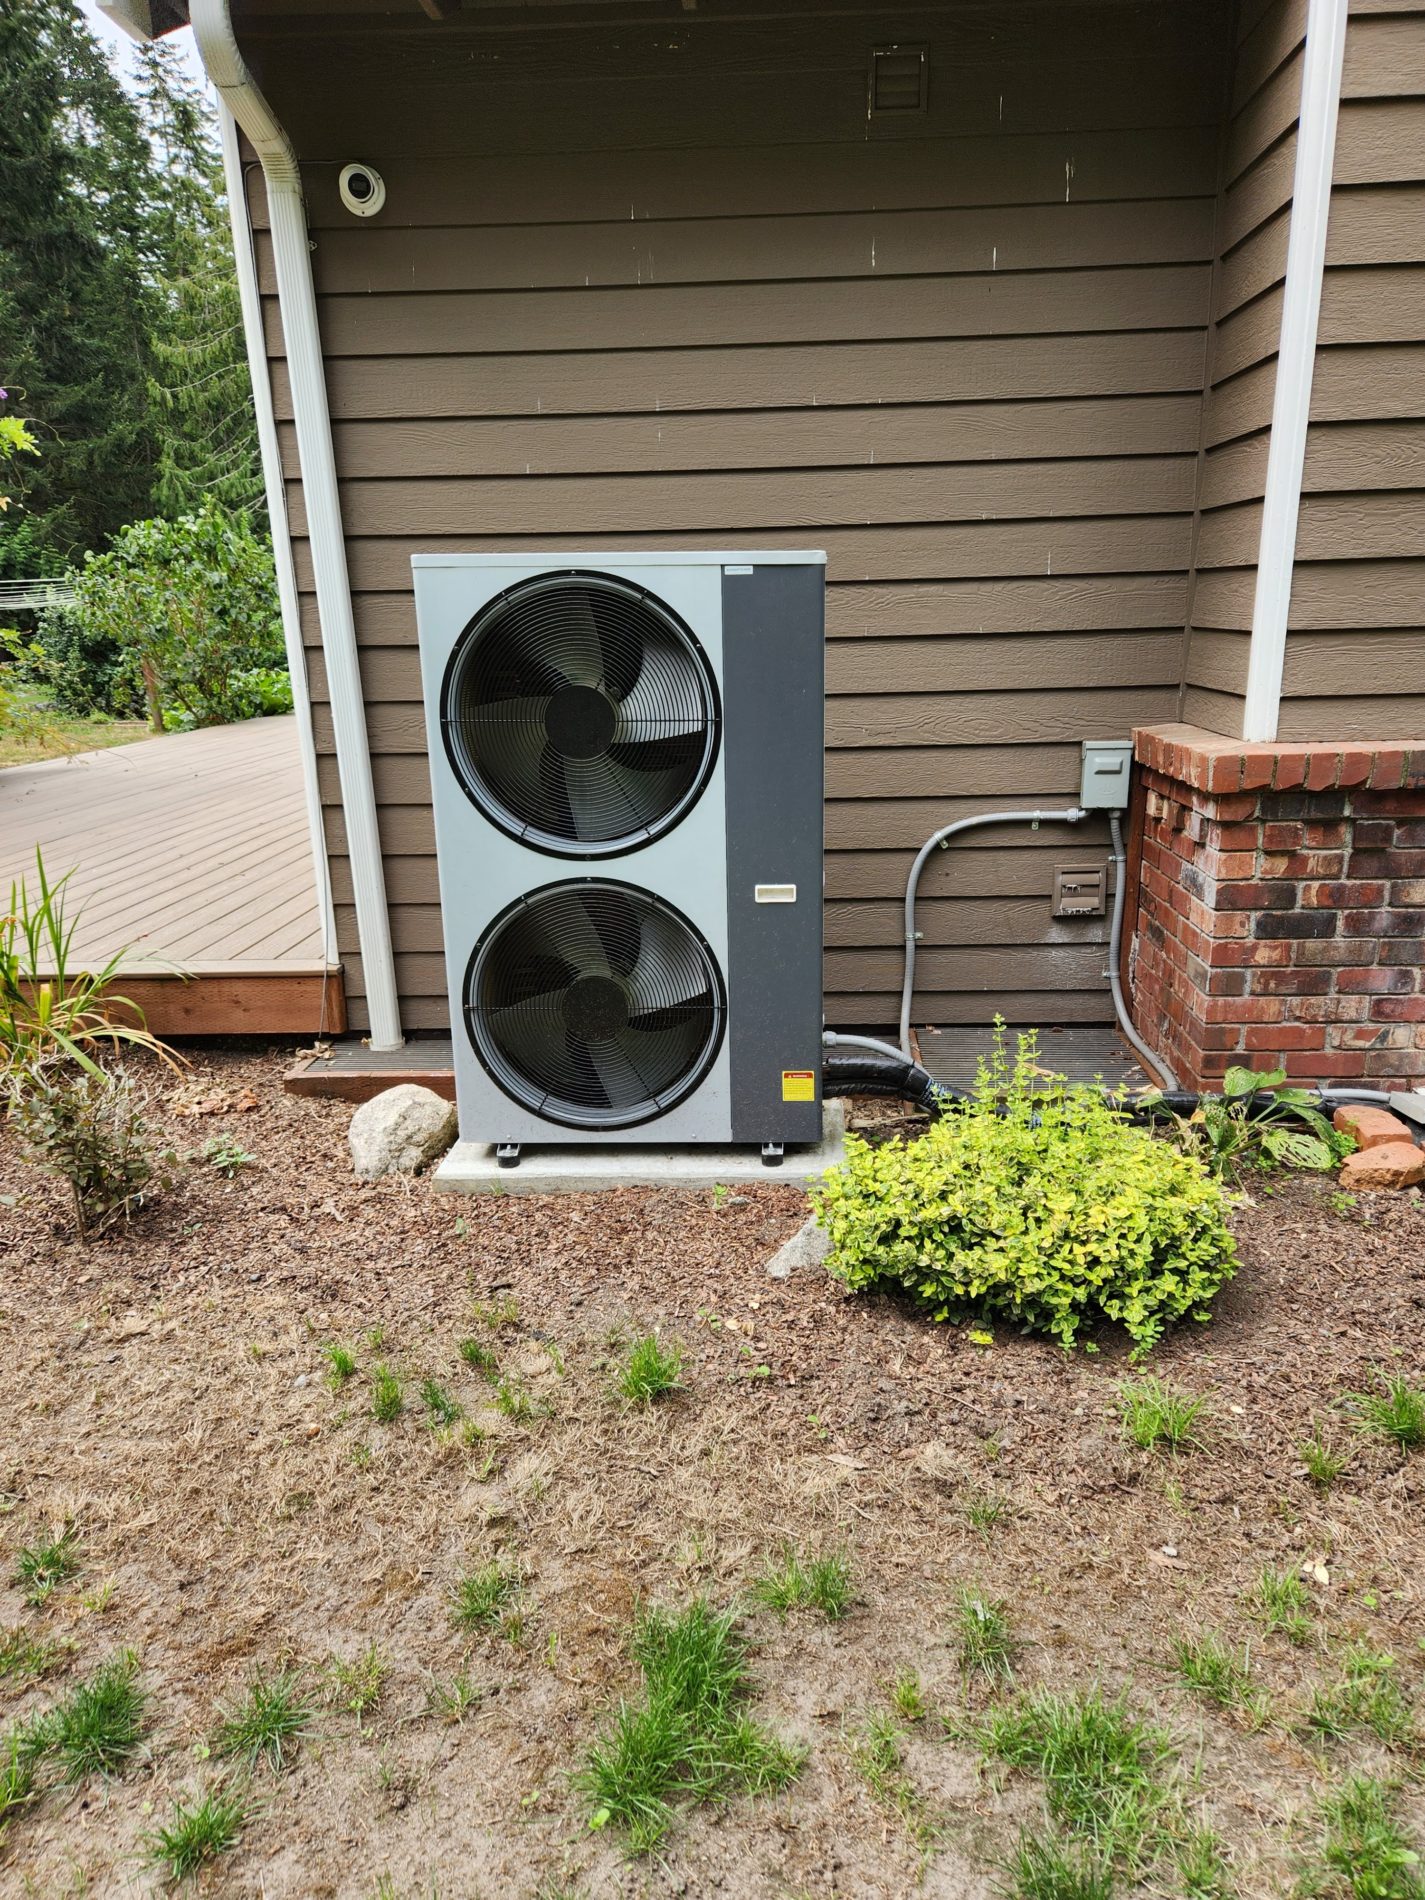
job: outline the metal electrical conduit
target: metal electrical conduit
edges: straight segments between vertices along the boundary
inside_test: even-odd
[[[831,1057],[828,1063],[828,1092],[895,1093],[929,1108],[961,1098],[961,1092],[934,1081],[911,1053],[910,1025],[918,934],[915,927],[915,904],[919,881],[930,855],[960,833],[979,826],[1055,822],[1077,824],[1091,813],[1077,806],[1062,809],[994,812],[957,820],[935,831],[919,850],[908,877],[904,905],[905,956],[899,1020],[899,1046],[874,1038],[824,1031],[823,1041],[828,1049],[847,1048],[867,1052],[859,1056]],[[1119,973],[1122,932],[1126,900],[1127,868],[1119,813],[1109,812],[1115,887],[1108,951],[1108,976],[1115,1013],[1121,1032],[1147,1066],[1162,1077],[1166,1107],[1190,1113],[1200,1098],[1182,1091],[1170,1066],[1139,1036],[1129,1013]],[[1425,1123],[1425,1094],[1316,1085],[1321,1102],[1389,1104],[1416,1123]]]

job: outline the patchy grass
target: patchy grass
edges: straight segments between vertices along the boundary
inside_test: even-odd
[[[1174,1668],[1181,1681],[1195,1693],[1225,1710],[1244,1710],[1260,1721],[1265,1706],[1252,1685],[1249,1650],[1236,1651],[1214,1630],[1175,1638],[1173,1645]]]
[[[1340,1678],[1333,1684],[1316,1688],[1306,1718],[1308,1728],[1326,1740],[1340,1741],[1355,1733],[1369,1733],[1388,1746],[1405,1746],[1415,1740],[1414,1716],[1398,1677],[1396,1658],[1358,1641],[1349,1647],[1342,1658]]]
[[[1299,1891],[1322,1900],[1420,1900],[1425,1890],[1417,1870],[1421,1859],[1396,1819],[1394,1793],[1387,1783],[1365,1776],[1354,1776],[1319,1804],[1325,1830],[1317,1861],[1303,1871]]]
[[[435,1719],[447,1724],[461,1725],[467,1714],[480,1707],[484,1693],[468,1674],[461,1672],[446,1681],[432,1675],[427,1681],[426,1702],[427,1710]]]
[[[59,1585],[78,1574],[81,1564],[77,1534],[73,1526],[67,1526],[57,1537],[19,1548],[12,1581],[23,1590],[25,1601],[32,1606],[40,1606]]]
[[[1350,1463],[1350,1454],[1333,1446],[1326,1438],[1322,1426],[1318,1423],[1311,1438],[1299,1445],[1298,1453],[1311,1481],[1322,1491],[1329,1491],[1343,1474]]]
[[[314,1720],[314,1712],[302,1699],[297,1672],[288,1670],[270,1678],[255,1672],[242,1699],[218,1711],[220,1719],[213,1735],[214,1754],[241,1758],[254,1767],[262,1760],[275,1773],[288,1765],[301,1738]]]
[[[356,1717],[358,1723],[379,1706],[385,1694],[390,1667],[387,1659],[374,1640],[353,1659],[331,1658],[326,1665],[327,1697],[334,1706]]]
[[[55,1764],[62,1780],[73,1783],[95,1774],[108,1777],[121,1774],[142,1745],[147,1694],[139,1681],[138,1657],[127,1651],[111,1659],[34,1724],[32,1746]]]
[[[458,1628],[469,1631],[481,1630],[497,1622],[516,1601],[521,1587],[519,1577],[492,1560],[458,1580],[452,1593],[452,1619]]]
[[[537,1416],[538,1409],[535,1399],[520,1380],[512,1375],[506,1375],[499,1380],[495,1388],[495,1405],[501,1415],[516,1423],[528,1423]]]
[[[1097,1857],[1081,1848],[1073,1848],[1049,1835],[1024,1832],[1004,1869],[1005,1880],[1002,1890],[1009,1900],[1113,1900],[1113,1874]]]
[[[1207,1400],[1176,1392],[1154,1375],[1125,1383],[1119,1389],[1120,1413],[1125,1433],[1134,1445],[1145,1450],[1165,1449],[1174,1454],[1202,1447],[1203,1441],[1199,1429],[1207,1412]]]
[[[1310,1633],[1309,1612],[1311,1601],[1308,1591],[1298,1575],[1290,1571],[1278,1571],[1269,1566],[1264,1568],[1247,1594],[1247,1607],[1269,1633],[1280,1633],[1296,1644],[1302,1644]]]
[[[1098,1687],[1079,1695],[1041,1691],[993,1710],[972,1731],[986,1755],[1041,1776],[1049,1812],[1070,1834],[1102,1855],[1135,1864],[1159,1824],[1167,1797],[1165,1773],[1172,1759],[1171,1741],[1163,1730],[1131,1713],[1125,1694],[1109,1700]]]
[[[399,1377],[385,1363],[378,1363],[371,1371],[372,1388],[371,1413],[377,1421],[384,1424],[393,1423],[404,1410],[404,1395]]]
[[[915,1725],[922,1722],[928,1714],[928,1705],[919,1672],[907,1669],[898,1673],[888,1688],[888,1693],[893,1706],[902,1720]]]
[[[470,1314],[474,1323],[498,1334],[515,1329],[519,1323],[519,1300],[512,1294],[506,1294],[497,1299],[473,1302]]]
[[[41,1680],[55,1669],[66,1652],[66,1645],[58,1640],[36,1636],[23,1626],[16,1625],[0,1630],[0,1680],[8,1679],[22,1683]]]
[[[456,1348],[465,1364],[492,1382],[499,1377],[499,1361],[496,1352],[482,1340],[473,1336],[462,1338]]]
[[[751,1589],[751,1600],[757,1607],[773,1611],[784,1620],[793,1610],[815,1609],[830,1621],[839,1621],[846,1615],[854,1600],[849,1558],[842,1552],[832,1552],[806,1560],[790,1545],[766,1567]]]
[[[12,1732],[0,1741],[0,1846],[3,1846],[10,1820],[34,1799],[35,1767],[35,1752],[26,1746],[24,1735]]]
[[[613,1382],[615,1395],[630,1405],[649,1405],[682,1389],[683,1358],[676,1346],[663,1347],[655,1335],[649,1335],[634,1341],[617,1371]]]
[[[690,1805],[739,1793],[768,1794],[785,1787],[799,1773],[804,1751],[777,1738],[745,1710],[748,1682],[744,1648],[735,1631],[735,1609],[717,1610],[701,1596],[679,1612],[654,1606],[635,1623],[631,1647],[644,1677],[641,1697],[622,1700],[588,1752],[574,1779],[595,1829],[618,1827],[635,1853],[649,1852],[664,1838],[679,1803]]]
[[[872,1712],[848,1740],[848,1755],[873,1797],[896,1814],[915,1847],[924,1856],[930,1855],[942,1830],[941,1824],[904,1769],[905,1734],[889,1715]]]
[[[206,1864],[237,1844],[246,1818],[247,1802],[243,1792],[216,1784],[197,1796],[176,1799],[171,1821],[147,1835],[148,1864],[174,1882],[188,1880]]]
[[[1425,1389],[1412,1386],[1399,1374],[1387,1376],[1381,1369],[1375,1369],[1379,1390],[1348,1395],[1348,1402],[1352,1404],[1364,1428],[1395,1443],[1403,1450],[1410,1451],[1425,1445]]]
[[[990,1680],[1007,1680],[1013,1673],[1014,1644],[1005,1603],[965,1586],[959,1591],[953,1606],[953,1620],[957,1632],[960,1665],[967,1674],[978,1674]]]
[[[990,1532],[1002,1522],[1009,1510],[1009,1500],[1001,1495],[992,1493],[982,1493],[970,1496],[965,1501],[963,1508],[967,1523],[988,1542]]]
[[[327,1381],[333,1391],[339,1392],[357,1372],[357,1361],[351,1351],[338,1343],[328,1343],[323,1348],[323,1354],[327,1362]]]
[[[454,1425],[463,1415],[463,1407],[433,1378],[429,1377],[422,1381],[420,1388],[420,1398],[426,1412],[426,1422],[433,1427]]]
[[[74,753],[123,745],[153,737],[145,721],[120,719],[102,715],[83,716],[65,713],[46,705],[43,688],[33,683],[22,682],[14,689],[23,706],[42,714],[44,731],[32,737],[22,737],[17,729],[0,731],[0,769],[68,756]]]

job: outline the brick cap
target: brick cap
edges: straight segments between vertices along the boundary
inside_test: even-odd
[[[1396,740],[1251,744],[1187,724],[1175,723],[1133,729],[1134,756],[1140,765],[1203,792],[1226,793],[1241,791],[1307,789],[1313,791],[1353,788],[1391,790],[1425,786],[1425,748],[1419,740]]]

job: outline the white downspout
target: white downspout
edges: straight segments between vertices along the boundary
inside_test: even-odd
[[[308,679],[300,622],[300,612],[257,279],[236,123],[221,96],[218,107],[225,186],[229,204],[236,272],[272,541],[278,594],[299,736],[302,772],[325,961],[330,966],[337,962],[334,910],[324,834]]]
[[[264,170],[278,294],[335,739],[372,1050],[394,1050],[403,1042],[358,653],[299,167],[293,146],[250,75],[236,43],[227,0],[191,0],[190,19],[202,61],[223,102],[253,145]]]
[[[1309,0],[1276,380],[1257,567],[1242,736],[1248,743],[1268,743],[1277,737],[1312,382],[1314,372],[1348,5],[1348,0]]]

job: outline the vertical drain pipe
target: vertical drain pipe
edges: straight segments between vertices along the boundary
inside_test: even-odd
[[[263,334],[261,307],[236,124],[221,96],[218,105],[225,187],[228,198],[235,265],[272,541],[278,594],[299,736],[304,789],[325,963],[331,966],[338,960],[329,866],[326,854],[310,696],[280,455]]]
[[[255,83],[237,47],[227,0],[190,0],[191,23],[203,63],[222,100],[257,152],[264,174],[278,290],[336,746],[372,1050],[395,1050],[403,1042],[361,679],[299,168],[292,144]]]

